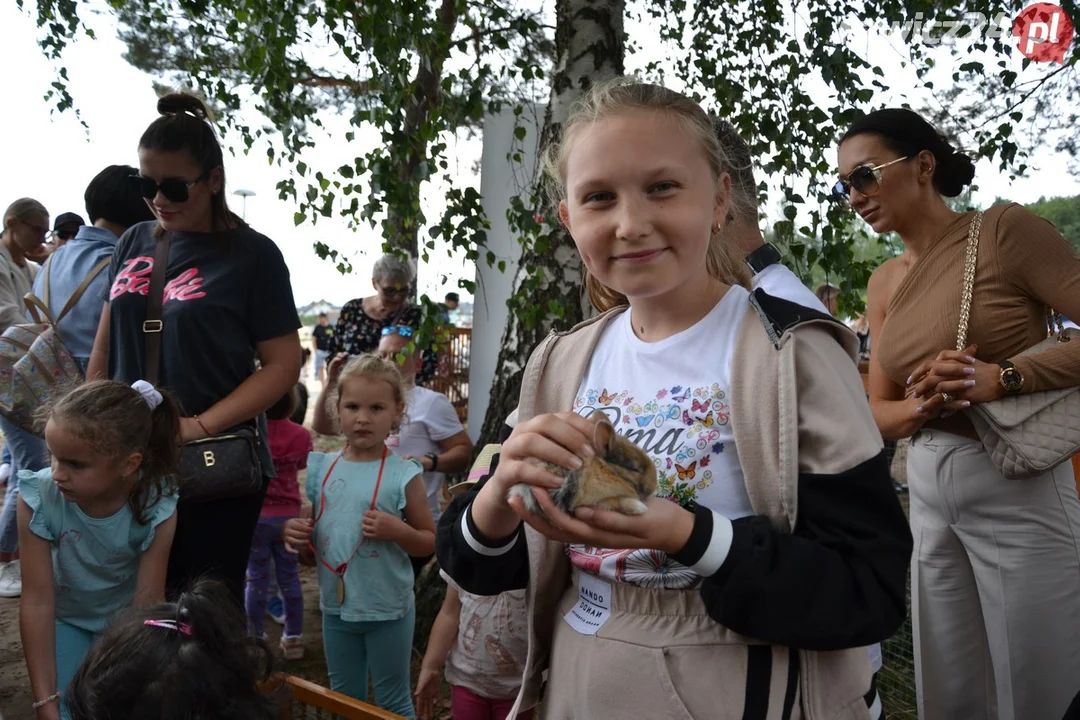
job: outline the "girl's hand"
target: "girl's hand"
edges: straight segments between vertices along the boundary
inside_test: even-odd
[[[283,537],[286,550],[291,553],[296,554],[310,542],[313,532],[313,524],[312,520],[305,518],[292,518],[286,521],[283,531]]]
[[[362,526],[363,537],[367,539],[393,542],[397,542],[401,535],[401,531],[409,527],[401,518],[379,510],[368,510],[364,515]]]
[[[419,673],[415,695],[417,713],[419,720],[430,720],[433,716],[435,702],[440,688],[442,674],[441,669],[422,667]]]
[[[506,492],[514,485],[523,483],[549,489],[560,487],[563,482],[563,477],[525,461],[530,458],[546,461],[569,470],[579,469],[587,458],[595,454],[593,444],[594,422],[572,412],[563,412],[552,414],[543,414],[517,425],[507,440],[501,445],[499,462],[495,472],[485,487],[494,486],[505,500]]]
[[[485,482],[471,505],[471,514],[478,530],[489,538],[504,538],[517,531],[522,520],[507,502],[507,493],[512,486],[521,483],[531,485],[544,490],[561,487],[564,477],[526,461],[530,458],[545,460],[568,470],[580,468],[584,459],[594,454],[593,443],[595,423],[571,412],[544,414],[518,424],[500,448],[499,461],[494,474]]]
[[[644,501],[648,509],[641,515],[628,515],[611,510],[587,507],[578,509],[574,516],[567,515],[555,505],[549,493],[535,487],[532,492],[547,517],[530,513],[525,509],[523,500],[519,497],[512,498],[509,503],[523,520],[548,538],[566,543],[575,543],[610,549],[654,549],[670,554],[678,553],[688,542],[694,523],[694,515],[674,502],[654,496]]]
[[[178,444],[182,444],[207,437],[197,419],[185,417],[180,419],[180,435]]]
[[[333,357],[326,370],[326,381],[327,385],[336,384],[340,376],[341,371],[350,356],[345,352],[339,352]]]

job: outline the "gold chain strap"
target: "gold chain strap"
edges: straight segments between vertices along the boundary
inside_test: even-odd
[[[977,212],[970,222],[962,290],[959,325],[956,350],[959,352],[965,350],[969,327],[971,306],[978,252],[979,239],[981,230],[982,212]]]
[[[958,333],[956,350],[961,353],[966,347],[970,321],[970,314],[977,261],[979,242],[983,212],[979,212],[972,218],[969,230],[965,262]],[[1065,331],[1060,314],[1055,313],[1052,308],[1046,307],[1046,319],[1048,331],[1048,336],[1057,333],[1059,342],[1069,342],[1071,338]]]

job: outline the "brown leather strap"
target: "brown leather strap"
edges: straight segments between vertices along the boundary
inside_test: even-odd
[[[165,230],[157,241],[153,267],[151,273],[147,297],[147,312],[143,327],[145,342],[145,354],[144,379],[153,385],[157,386],[160,373],[161,353],[162,311],[165,277],[168,263],[171,234]]]

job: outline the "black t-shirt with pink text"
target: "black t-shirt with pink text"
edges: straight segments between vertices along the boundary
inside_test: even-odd
[[[216,234],[172,233],[162,312],[162,359],[158,384],[175,395],[187,416],[201,413],[231,393],[255,371],[256,344],[286,335],[300,327],[286,264],[278,247],[267,237],[247,227]],[[145,336],[142,329],[146,314],[146,300],[155,253],[154,222],[144,222],[130,228],[119,241],[109,270],[110,330],[110,378],[130,383],[144,377]],[[264,442],[261,454],[265,475],[275,475]],[[259,417],[260,423],[265,437],[265,418]],[[278,398],[267,398],[268,405]]]

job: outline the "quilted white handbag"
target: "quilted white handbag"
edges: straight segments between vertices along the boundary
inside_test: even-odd
[[[996,401],[973,405],[967,413],[992,461],[1007,479],[1027,479],[1048,472],[1080,452],[1080,386],[1006,396]],[[957,352],[966,349],[982,215],[977,212],[969,229],[957,346]],[[1032,355],[1070,341],[1076,335],[1063,327],[1059,316],[1056,329],[1052,320],[1055,315],[1048,309],[1048,337],[1019,355]]]

